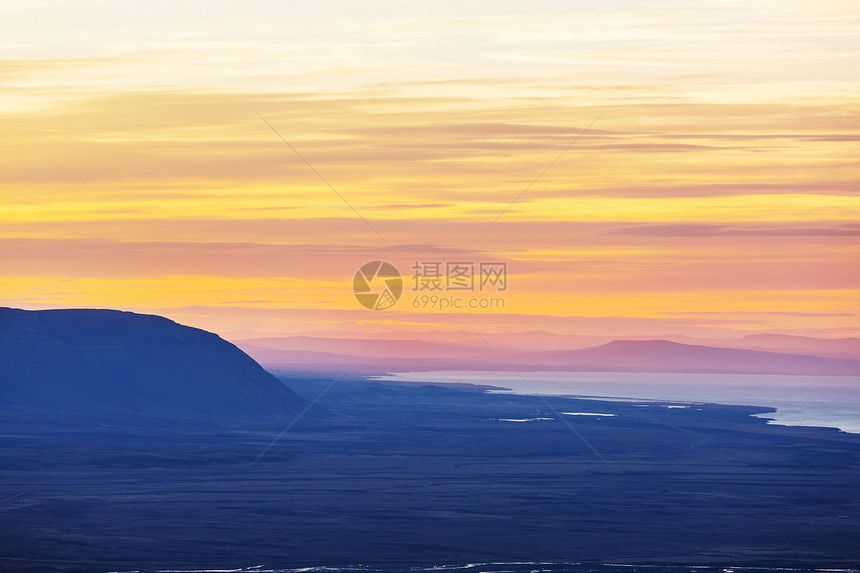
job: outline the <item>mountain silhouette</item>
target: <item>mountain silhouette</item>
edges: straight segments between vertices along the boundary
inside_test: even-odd
[[[582,370],[603,370],[657,372],[713,372],[759,374],[830,375],[857,376],[860,372],[860,360],[853,360],[732,348],[724,348],[684,344],[663,340],[616,340],[600,346],[578,350],[535,353],[530,356],[531,362],[546,367],[555,367]]]
[[[209,332],[181,325],[163,317],[110,310],[82,309],[31,311],[0,307],[0,405],[84,411],[102,414],[137,414],[170,418],[241,419],[284,417],[300,410],[306,402],[234,345]]]
[[[236,341],[237,345],[265,366],[282,371],[295,370],[379,374],[420,370],[509,370],[510,366],[525,370],[648,372],[688,372],[791,375],[831,375],[860,376],[860,357],[822,354],[836,349],[849,349],[854,340],[802,339],[798,351],[687,344],[666,340],[614,340],[598,346],[538,351],[528,350],[537,345],[525,339],[521,345],[526,351],[516,348],[515,339],[496,337],[492,347],[472,332],[472,338],[448,343],[430,339],[380,339],[370,345],[369,339],[312,337],[306,336],[260,338]],[[580,343],[589,338],[583,337],[562,338],[555,342]],[[787,344],[785,337],[776,337],[773,343]],[[543,333],[538,333],[537,341],[549,340]],[[773,339],[752,338],[757,343]],[[798,337],[788,337],[792,343]],[[823,349],[816,355],[815,348]]]

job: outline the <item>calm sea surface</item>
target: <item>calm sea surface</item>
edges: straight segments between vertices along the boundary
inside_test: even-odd
[[[847,432],[860,433],[860,377],[709,374],[664,374],[644,373],[520,372],[521,377],[511,372],[438,371],[434,372],[408,372],[376,377],[381,380],[422,382],[429,383],[472,383],[502,387],[513,393],[608,398],[635,401],[663,401],[689,403],[710,403],[775,407],[776,413],[760,414],[777,424],[834,427]]]

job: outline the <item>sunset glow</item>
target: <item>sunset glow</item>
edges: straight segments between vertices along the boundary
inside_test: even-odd
[[[294,12],[288,3],[271,3],[266,17],[237,3],[88,2],[6,2],[0,9],[0,253],[1,305],[25,308],[104,307],[154,313],[220,333],[378,332],[386,323],[400,330],[462,329],[466,323],[493,332],[538,330],[614,336],[670,334],[725,337],[765,331],[826,337],[860,336],[860,47],[860,5],[854,2],[666,3],[644,12],[636,2],[461,3],[319,2]],[[421,312],[410,307],[410,290],[392,311],[363,310],[350,290],[353,273],[364,261],[389,260],[407,275],[415,259],[507,261],[510,285],[501,311]],[[277,135],[281,135],[335,190],[329,188]]]

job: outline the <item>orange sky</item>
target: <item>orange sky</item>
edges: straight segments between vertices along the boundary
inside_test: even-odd
[[[855,2],[653,2],[581,3],[572,2],[468,3],[323,2],[295,9],[290,3],[6,2],[0,12],[0,305],[28,308],[105,307],[156,313],[219,332],[378,331],[384,323],[402,329],[461,328],[467,323],[488,331],[543,330],[582,334],[738,336],[754,331],[825,336],[860,336],[860,44],[856,42],[860,8]],[[350,292],[354,270],[373,259],[391,260],[406,275],[415,260],[507,261],[510,275],[502,311],[415,312],[409,287],[393,311],[364,311]],[[256,114],[260,114],[383,236],[381,240]],[[513,204],[514,199],[598,116],[592,127]],[[504,215],[474,243],[479,234],[509,205]]]

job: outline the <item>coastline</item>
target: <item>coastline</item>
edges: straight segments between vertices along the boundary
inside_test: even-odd
[[[524,395],[538,395],[613,401],[690,405],[715,404],[761,408],[762,412],[753,414],[773,425],[824,428],[852,434],[860,434],[860,379],[853,377],[836,377],[720,374],[569,372],[520,373],[485,371],[444,371],[440,370],[395,373],[369,378],[374,380],[408,383],[463,384],[468,378],[476,388],[491,386],[488,392]]]

